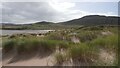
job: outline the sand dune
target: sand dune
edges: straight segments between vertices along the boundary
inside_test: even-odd
[[[28,60],[15,62],[16,63],[11,63],[9,64],[5,63],[4,66],[52,66],[52,64],[53,66],[52,61],[48,60],[52,57],[48,56],[50,57],[41,58],[43,59],[37,58],[33,58]]]
[[[2,48],[0,48],[0,67],[2,67]]]
[[[8,62],[11,61],[12,58],[9,58],[3,61],[3,66],[53,66],[53,57],[52,56],[48,56],[43,58],[35,57],[34,57],[28,60],[24,60],[16,62],[10,63]]]

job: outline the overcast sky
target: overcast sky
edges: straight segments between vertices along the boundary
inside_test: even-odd
[[[40,21],[45,21],[56,22],[54,23],[58,22],[67,21],[73,19],[79,18],[87,15],[97,15],[95,14],[99,15],[114,16],[118,16],[118,2],[71,2],[73,1],[69,2],[66,1],[60,2],[57,0],[53,0],[55,1],[50,1],[42,2],[44,1],[38,2],[2,2],[2,5],[0,5],[0,9],[2,9],[2,23],[16,23],[21,24],[34,23]]]

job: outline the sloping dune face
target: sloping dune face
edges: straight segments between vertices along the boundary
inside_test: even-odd
[[[0,48],[0,67],[2,67],[2,48]]]
[[[24,60],[11,63],[9,63],[12,58],[7,59],[4,61],[3,62],[3,66],[53,66],[52,59],[53,59],[52,56],[47,56],[49,57],[42,58],[34,57],[28,60]],[[22,59],[22,58],[21,57],[21,59]]]

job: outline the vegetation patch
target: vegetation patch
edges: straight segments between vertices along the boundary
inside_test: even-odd
[[[45,54],[50,53],[48,54],[53,54],[55,53],[55,55],[54,55],[56,64],[61,64],[61,65],[68,61],[69,62],[73,63],[71,64],[82,65],[82,64],[89,65],[117,65],[117,63],[118,59],[112,59],[114,58],[117,58],[118,50],[118,36],[117,31],[118,33],[117,27],[105,26],[98,26],[94,27],[92,26],[90,27],[83,27],[75,29],[69,29],[55,30],[54,32],[50,32],[46,34],[45,33],[43,37],[41,37],[30,35],[16,35],[9,37],[3,37],[3,50],[4,54],[13,50],[18,53],[18,55],[24,54],[28,54],[37,52],[41,54]],[[73,37],[77,38],[80,42],[76,43],[74,43],[71,39],[71,37]],[[107,32],[107,31],[111,33],[112,34],[104,35],[100,33],[102,32]],[[107,57],[110,59],[106,59],[105,61],[100,60],[100,58],[105,58]],[[113,61],[112,62],[112,63],[109,62]],[[112,58],[111,57],[109,56],[112,56]],[[104,63],[106,64],[101,64]],[[102,52],[101,50],[102,48]],[[105,55],[106,53],[106,57]],[[113,54],[110,54],[111,53]],[[113,56],[114,54],[114,57]],[[111,61],[108,61],[109,60]]]

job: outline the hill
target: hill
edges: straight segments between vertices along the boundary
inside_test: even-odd
[[[81,26],[89,26],[104,25],[118,25],[118,20],[120,20],[120,17],[111,16],[107,16],[95,15],[87,15],[89,16],[85,16],[81,18],[75,19],[68,21],[55,23],[51,22],[44,21],[32,23],[33,24],[13,24],[5,23],[7,24],[3,23],[2,24],[2,29],[6,29],[9,30],[7,29],[13,30],[17,30],[15,29],[20,30],[21,30],[28,29],[26,30],[32,29],[36,29],[34,30],[38,29],[39,31],[39,29],[43,30],[52,29],[50,30],[60,29],[75,28]]]
[[[53,24],[53,22],[42,21],[40,22],[33,23],[36,24],[45,25],[49,24]]]
[[[69,21],[63,22],[61,22],[61,24],[66,25],[118,25],[118,20],[120,20],[120,17],[111,16],[107,16],[93,15],[87,15],[89,16],[85,16],[83,17],[78,19],[74,19]]]

